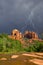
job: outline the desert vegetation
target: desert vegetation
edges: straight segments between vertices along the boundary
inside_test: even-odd
[[[16,40],[15,40],[8,38],[8,35],[6,34],[0,34],[0,53],[5,53],[5,52],[9,53],[7,52],[11,53],[10,52],[14,53],[23,52],[43,52],[43,42],[35,41],[33,41],[32,43],[26,42],[29,40],[27,39],[24,40],[26,41],[25,44],[22,44],[20,41]]]
[[[16,40],[13,40],[7,37],[9,36],[6,34],[0,34],[0,52],[16,52],[14,53],[21,51],[22,50],[22,46],[20,41]]]
[[[43,52],[43,42],[36,41],[32,41],[34,42],[30,44],[25,48],[24,49],[25,51],[30,52]]]

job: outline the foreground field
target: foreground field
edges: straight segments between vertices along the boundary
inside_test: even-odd
[[[43,65],[43,53],[40,52],[43,52],[43,42],[42,42],[35,40],[34,42],[34,39],[32,43],[30,43],[28,41],[28,39],[22,39],[26,41],[25,42],[23,45],[19,40],[15,40],[8,38],[8,35],[4,34],[0,34],[0,65]],[[37,52],[37,53],[36,54],[36,52]],[[38,53],[39,52],[41,53]]]
[[[20,54],[0,54],[0,65],[43,65],[43,53],[22,53]]]

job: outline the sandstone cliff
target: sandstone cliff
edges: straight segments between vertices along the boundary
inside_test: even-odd
[[[12,29],[11,35],[8,35],[9,38],[21,41],[22,43],[26,43],[25,42],[24,38],[28,38],[28,39],[31,44],[32,40],[39,40],[37,33],[29,31],[25,31],[23,35],[19,30],[15,29],[13,31]]]
[[[29,39],[38,39],[38,34],[34,32],[29,31],[25,31],[24,36],[25,37]]]

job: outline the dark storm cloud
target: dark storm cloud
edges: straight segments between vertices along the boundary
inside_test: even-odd
[[[8,32],[12,29],[15,28],[21,29],[19,30],[24,31],[22,30],[27,29],[27,25],[30,29],[29,25],[30,26],[33,26],[31,28],[34,27],[32,28],[36,30],[36,31],[42,28],[43,26],[42,27],[43,21],[43,0],[0,0],[0,31],[5,32],[3,31]],[[38,25],[41,24],[40,26]],[[1,30],[1,28],[2,28],[2,29]]]

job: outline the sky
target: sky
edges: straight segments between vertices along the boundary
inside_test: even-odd
[[[6,32],[4,33],[9,33],[13,30],[11,29],[15,29],[15,28],[21,31],[22,32],[24,32],[26,30],[36,31],[38,33],[43,33],[43,0],[0,0],[0,33]]]

